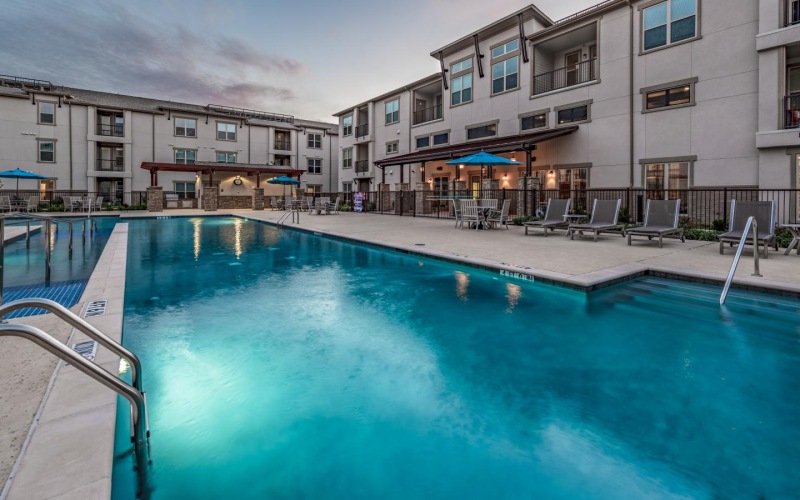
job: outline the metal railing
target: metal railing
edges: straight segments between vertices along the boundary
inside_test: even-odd
[[[800,94],[796,95],[784,96],[784,110],[785,112],[784,127],[786,129],[796,128],[800,127]]]
[[[358,160],[356,161],[355,162],[355,173],[365,173],[369,171],[369,161],[367,160]]]
[[[363,137],[368,135],[368,129],[369,125],[370,124],[366,123],[365,124],[359,125],[355,128],[355,137],[358,138]]]
[[[102,136],[123,137],[124,135],[124,125],[120,124],[109,124],[97,123],[96,134]]]
[[[534,76],[534,86],[533,93],[536,95],[588,82],[595,80],[597,72],[597,59],[595,58],[580,63],[537,75]]]
[[[414,111],[413,118],[413,124],[415,125],[435,120],[442,118],[442,103],[437,105],[420,110]]]
[[[6,75],[0,75],[0,84],[3,84],[21,88],[29,88],[27,87],[39,88],[43,90],[50,91],[53,89],[53,84],[49,81],[26,78]]]
[[[49,190],[45,191],[35,190],[22,190],[6,189],[0,191],[0,196],[7,196],[13,201],[22,201],[32,197],[38,197],[38,210],[49,212],[56,212],[71,211],[70,198],[82,198],[80,199],[103,197],[103,207],[93,206],[92,211],[111,210],[133,210],[146,208],[146,191],[103,191],[99,192],[82,190]]]
[[[275,141],[275,144],[274,149],[277,150],[281,150],[290,151],[291,149],[291,141],[287,140],[282,140],[278,141]]]
[[[748,232],[752,232],[752,240],[754,252],[754,271],[752,276],[761,277],[759,265],[759,255],[757,223],[755,217],[751,216],[746,223],[734,258],[727,278],[722,291],[719,301],[721,306],[725,303],[732,281],[748,236]],[[765,241],[765,252],[767,243]]]
[[[120,172],[125,170],[123,161],[116,159],[96,159],[96,171],[111,171]]]

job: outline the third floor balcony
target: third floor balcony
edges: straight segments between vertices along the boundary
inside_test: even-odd
[[[596,81],[599,76],[597,33],[597,25],[593,23],[577,29],[536,42],[533,46],[534,75],[532,92],[534,96]]]
[[[277,140],[276,139],[274,148],[277,150],[290,151],[291,149],[291,141],[287,140]]]
[[[369,131],[369,124],[365,123],[356,127],[355,128],[355,137],[358,138],[363,137],[368,135]]]
[[[367,173],[369,170],[369,161],[367,160],[358,160],[354,162],[354,166],[355,172],[356,174]]]
[[[115,159],[96,159],[96,171],[107,171],[120,172],[124,171],[124,161],[119,158]]]

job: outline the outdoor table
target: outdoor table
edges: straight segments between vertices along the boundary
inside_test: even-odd
[[[583,214],[569,214],[563,216],[565,221],[570,225],[578,223],[582,220],[591,218],[587,215]],[[583,234],[580,230],[578,233],[582,236]],[[569,232],[568,230],[566,236],[569,237]]]
[[[10,202],[12,209],[16,209],[16,211],[19,211],[24,208],[27,208],[27,200],[19,199],[11,199]]]
[[[788,255],[792,249],[797,248],[796,254],[800,255],[800,223],[794,224],[783,224],[780,226],[787,229],[792,233],[793,239],[788,246],[784,254],[784,255]]]
[[[496,200],[480,199],[482,200],[478,200],[477,209],[484,221],[479,222],[477,226],[482,229],[484,224],[489,224],[486,221],[491,210],[495,210],[497,206]],[[486,202],[488,201],[492,201],[496,202],[492,205],[487,203],[481,204],[481,202]]]

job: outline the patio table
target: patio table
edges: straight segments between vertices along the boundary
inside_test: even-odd
[[[788,246],[784,254],[788,256],[792,249],[797,248],[796,254],[800,255],[800,223],[795,224],[782,224],[781,227],[785,228],[791,232],[793,239]]]
[[[590,216],[585,214],[569,214],[563,216],[568,225],[576,224],[583,220],[591,218]],[[569,232],[568,230],[565,236],[569,237]],[[578,233],[582,236],[583,234],[580,230]]]

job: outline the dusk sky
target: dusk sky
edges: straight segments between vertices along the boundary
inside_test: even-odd
[[[0,32],[0,74],[50,80],[54,84],[201,104],[222,104],[290,114],[303,118],[333,122],[331,114],[437,71],[438,63],[428,53],[527,5],[519,0],[462,1],[450,0],[346,0],[338,2],[313,1],[180,1],[176,0],[106,1],[3,1],[3,28]],[[600,1],[596,0],[539,0],[534,3],[554,21]]]

